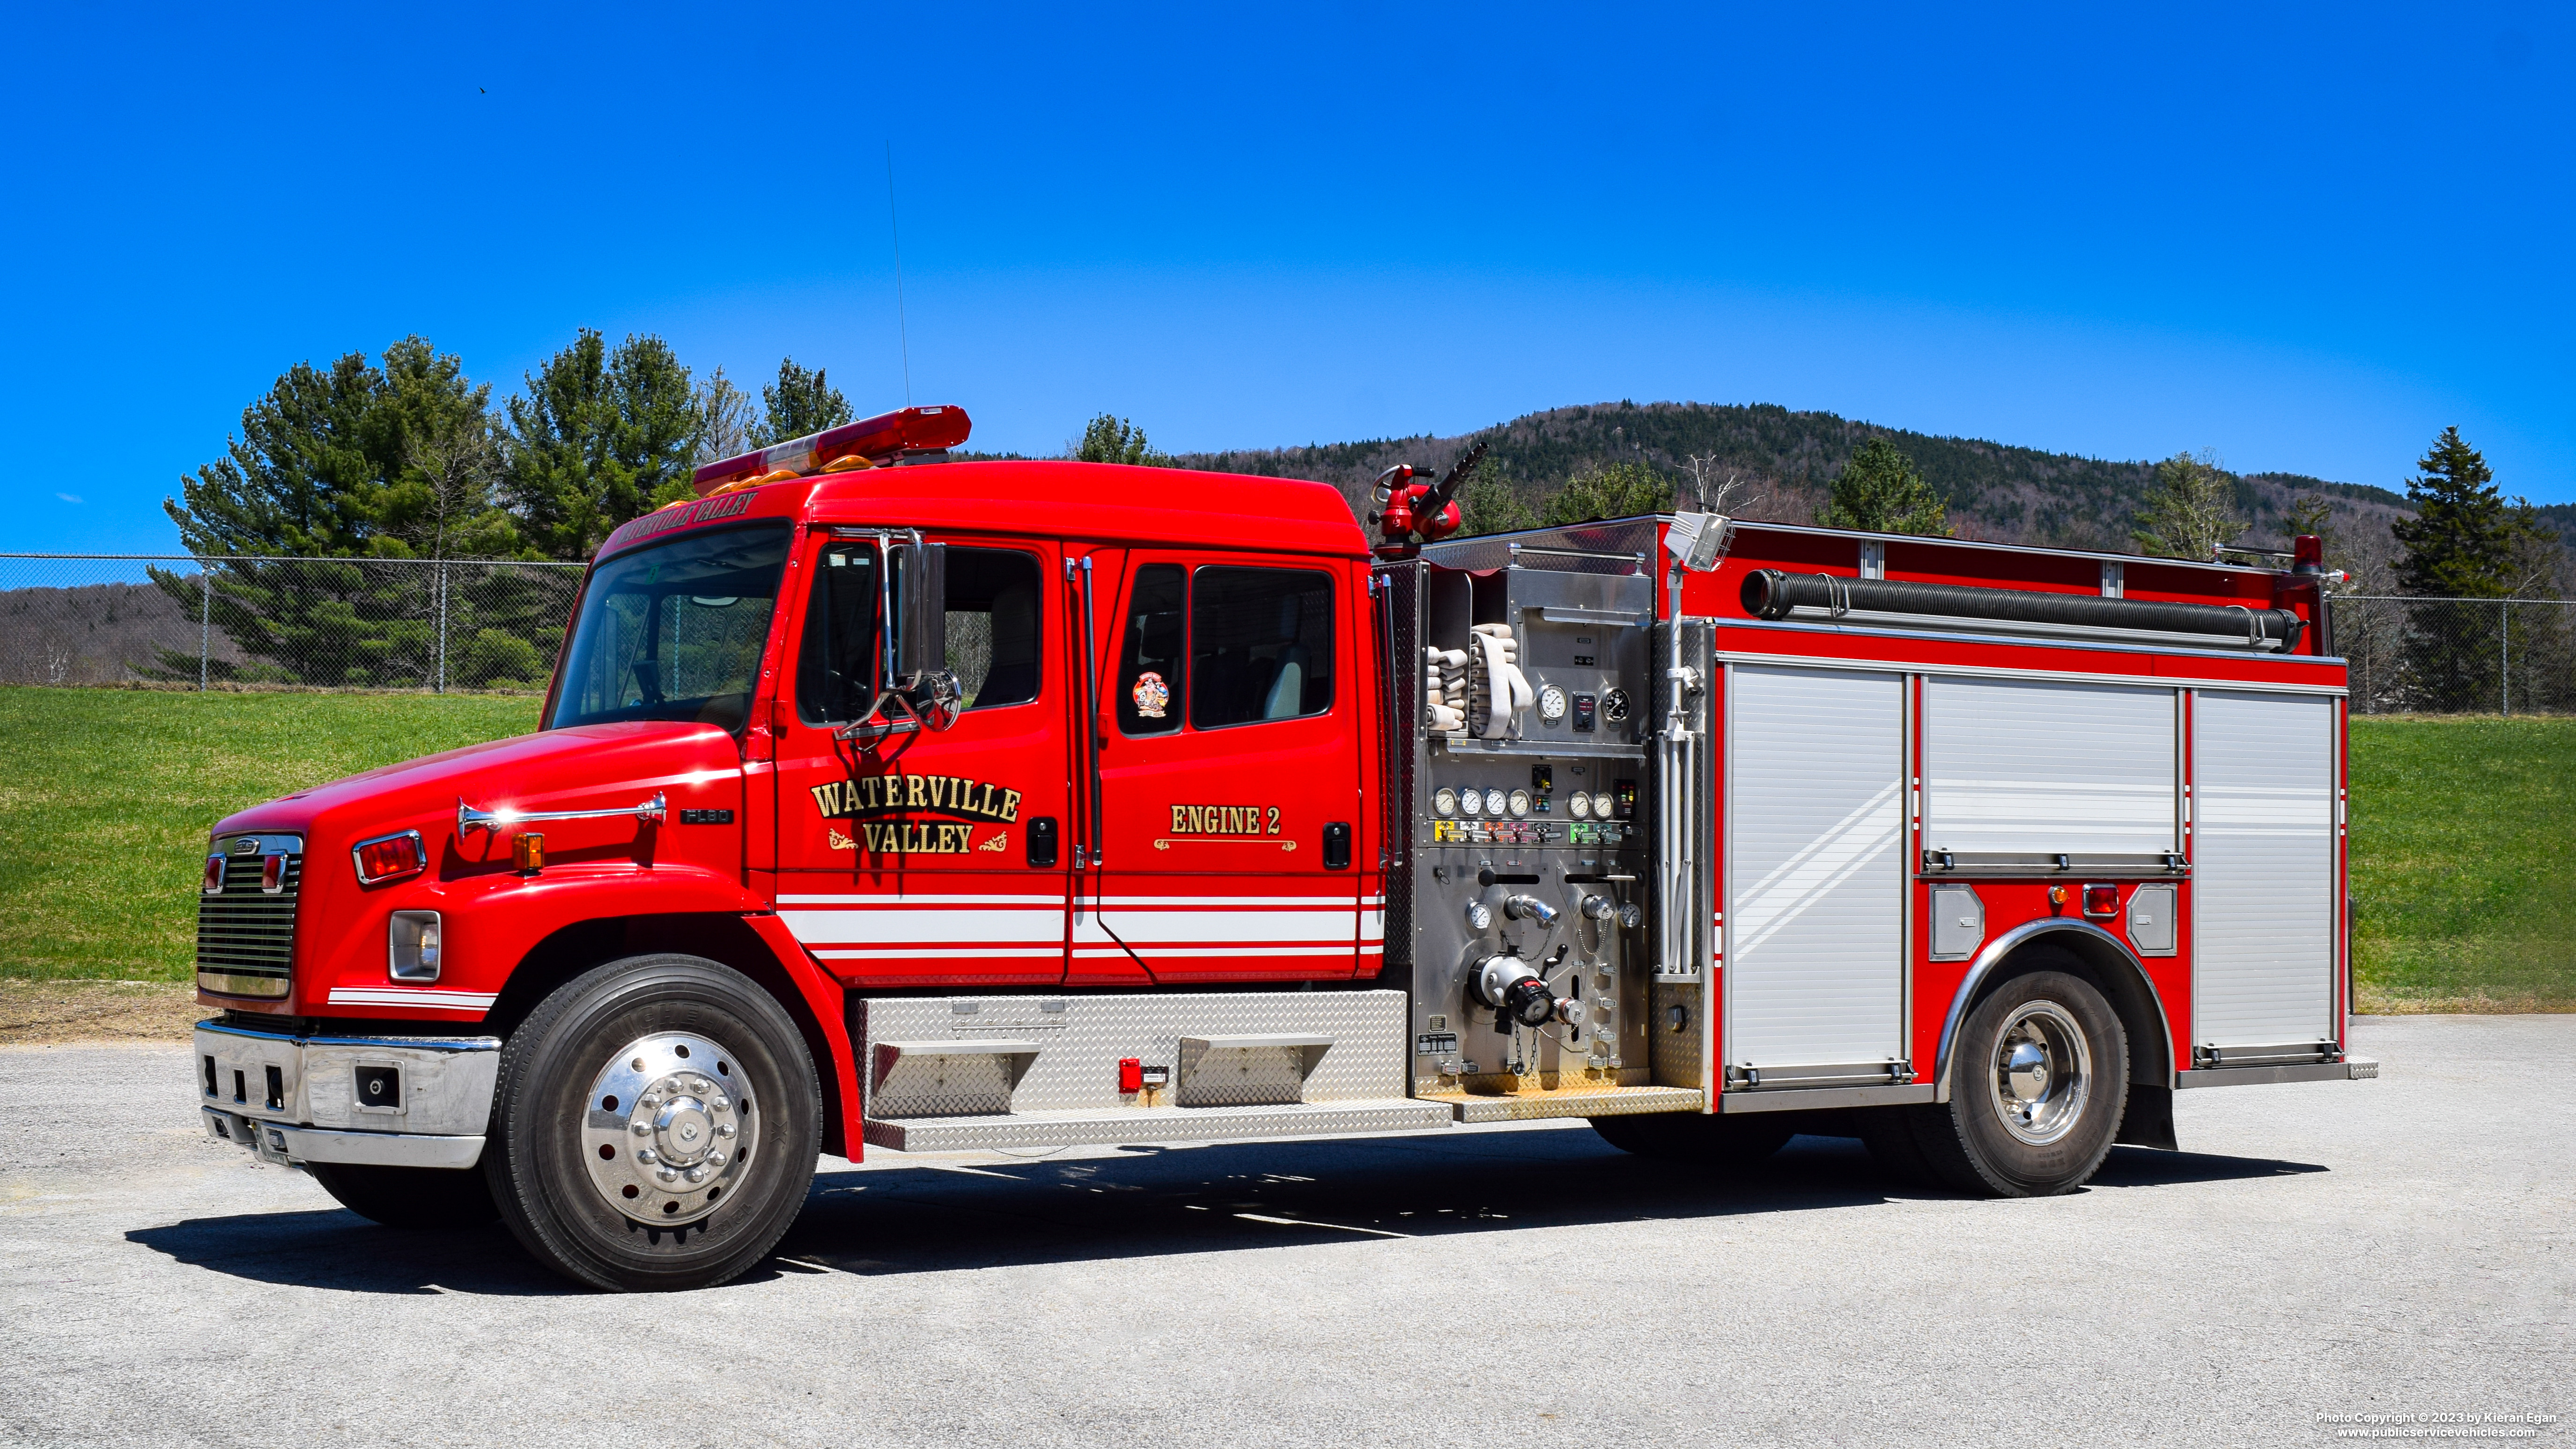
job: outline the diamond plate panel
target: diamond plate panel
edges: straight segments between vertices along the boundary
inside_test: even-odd
[[[864,1136],[869,1146],[894,1151],[933,1152],[1175,1142],[1306,1135],[1328,1135],[1440,1129],[1451,1125],[1452,1109],[1446,1103],[1395,1098],[1284,1106],[1059,1111],[990,1116],[867,1122]]]
[[[862,1041],[937,1041],[1003,1037],[1031,1040],[1040,1048],[1009,1098],[1013,1114],[1114,1109],[1141,1111],[1164,1107],[1144,1094],[1123,1098],[1117,1091],[1117,1062],[1132,1057],[1149,1066],[1177,1067],[1181,1037],[1265,1033],[1309,1033],[1333,1038],[1302,1084],[1306,1105],[1405,1098],[1407,1054],[1405,994],[1397,990],[858,999],[853,1005],[853,1031]],[[885,1117],[872,1094],[867,1115]]]
[[[1635,1086],[1593,1091],[1571,1091],[1502,1095],[1445,1094],[1427,1099],[1443,1103],[1453,1110],[1461,1123],[1478,1123],[1699,1110],[1702,1096],[1697,1090],[1654,1086]]]
[[[1174,1104],[1183,1107],[1276,1105],[1302,1102],[1309,1051],[1293,1047],[1228,1048],[1190,1040],[1182,1044],[1174,1086]]]
[[[1012,1060],[1005,1055],[906,1055],[881,1068],[868,1099],[871,1113],[889,1117],[931,1117],[1008,1113],[1012,1104]]]
[[[1705,1035],[1703,987],[1697,982],[1653,984],[1650,988],[1650,1011],[1647,1025],[1650,1068],[1653,1080],[1660,1085],[1697,1089],[1704,1087]],[[1681,1029],[1675,1030],[1675,1010],[1681,1011]]]

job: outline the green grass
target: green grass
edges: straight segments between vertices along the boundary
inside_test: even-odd
[[[2352,727],[2351,813],[2357,995],[2364,1011],[2576,1010],[2576,784],[2576,718],[2425,717],[2357,719]]]
[[[0,739],[8,742],[0,783],[0,977],[189,980],[194,892],[205,830],[215,819],[252,802],[389,762],[534,728],[538,702],[529,697],[168,692],[0,687]],[[2380,718],[2354,722],[2352,805],[2357,964],[2363,1008],[2371,1011],[2576,1009],[2576,719]]]
[[[209,693],[0,686],[0,960],[0,977],[192,980],[195,889],[207,830],[217,819],[246,805],[383,764],[533,729],[541,702],[532,696],[385,694]]]

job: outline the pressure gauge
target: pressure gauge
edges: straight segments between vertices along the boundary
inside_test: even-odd
[[[1483,801],[1481,793],[1472,789],[1458,793],[1456,803],[1458,811],[1463,815],[1473,817],[1482,813]]]
[[[1459,807],[1459,796],[1455,789],[1448,787],[1442,787],[1435,792],[1432,804],[1433,812],[1436,816],[1446,818],[1456,814]]]
[[[1597,818],[1607,820],[1613,817],[1614,809],[1611,795],[1605,792],[1594,794],[1592,798],[1593,811]]]
[[[1498,788],[1490,788],[1484,794],[1483,804],[1485,813],[1492,817],[1499,817],[1505,814],[1508,807],[1504,792]]]
[[[1591,796],[1583,791],[1571,792],[1567,802],[1568,811],[1575,819],[1588,819],[1592,814],[1592,803]]]
[[[1541,686],[1537,696],[1537,704],[1542,721],[1553,723],[1563,719],[1567,708],[1567,696],[1561,688],[1553,684]]]
[[[1510,794],[1507,801],[1509,814],[1515,818],[1526,817],[1530,812],[1532,804],[1532,797],[1526,789],[1515,789]]]
[[[1630,716],[1630,698],[1625,690],[1614,688],[1605,692],[1601,700],[1600,709],[1603,720],[1613,724],[1624,723]]]

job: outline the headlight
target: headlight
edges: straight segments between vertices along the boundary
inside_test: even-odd
[[[389,924],[388,960],[389,976],[398,981],[436,981],[440,974],[442,950],[440,914],[434,911],[405,910],[393,912]]]

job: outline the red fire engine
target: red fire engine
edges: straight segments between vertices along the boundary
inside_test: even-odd
[[[940,463],[968,431],[961,410],[921,407],[701,469],[698,497],[617,528],[589,569],[537,733],[383,768],[243,810],[214,828],[201,886],[197,1052],[207,1130],[310,1175],[355,1212],[397,1226],[502,1218],[533,1254],[578,1281],[621,1290],[719,1283],[767,1255],[802,1207],[818,1155],[1444,1130],[1454,1123],[1575,1116],[1635,1152],[1755,1159],[1803,1128],[1861,1134],[1888,1168],[1980,1195],[2051,1194],[2084,1182],[2116,1141],[2170,1147],[2176,1088],[2375,1075],[2345,1053],[2344,669],[2323,635],[2314,540],[2279,571],[1669,515],[1457,540],[1449,477],[1382,479],[1373,549],[1333,488],[1317,483],[1061,462]]]

